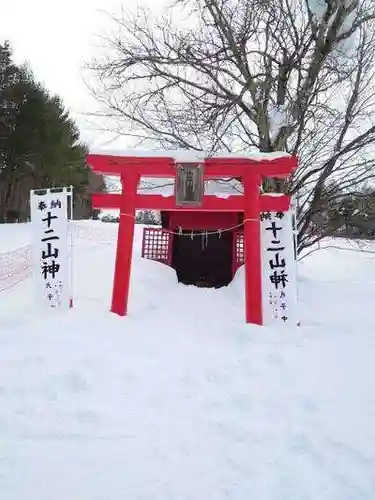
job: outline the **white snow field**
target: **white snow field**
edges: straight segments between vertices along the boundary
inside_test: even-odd
[[[86,236],[75,240],[75,309],[44,317],[33,307],[33,287],[30,279],[0,294],[0,500],[375,500],[375,254],[333,249],[319,250],[301,262],[299,295],[302,327],[286,330],[255,327],[244,323],[243,273],[241,269],[230,287],[216,291],[178,285],[173,270],[140,258],[141,228],[137,228],[129,316],[121,319],[109,313],[117,225],[88,222],[76,225]],[[30,242],[28,225],[4,225],[0,227],[0,253]]]

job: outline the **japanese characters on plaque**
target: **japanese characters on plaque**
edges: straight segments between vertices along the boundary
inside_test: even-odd
[[[298,321],[296,315],[297,302],[296,277],[296,264],[294,252],[294,238],[291,212],[263,212],[261,216],[262,258],[262,268],[263,308],[264,324],[292,324],[296,325]]]
[[[37,288],[38,302],[48,307],[68,307],[70,291],[69,280],[69,264],[70,260],[68,210],[67,204],[68,196],[66,188],[56,193],[50,190],[36,191],[31,191],[30,198],[31,221],[33,236],[33,248],[34,274]]]

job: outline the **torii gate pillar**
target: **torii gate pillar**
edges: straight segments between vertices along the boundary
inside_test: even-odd
[[[127,316],[128,301],[130,288],[130,283],[132,256],[132,250],[134,237],[135,213],[137,190],[139,180],[139,176],[135,171],[130,171],[123,173],[121,177],[122,191],[120,210],[120,217],[114,276],[111,312],[115,313],[121,316]]]
[[[261,271],[262,267],[261,258],[261,242],[260,219],[260,206],[259,199],[261,180],[261,175],[254,175],[246,174],[243,176],[244,196],[244,240],[245,274],[245,292],[246,322],[255,324],[262,325],[262,276]]]

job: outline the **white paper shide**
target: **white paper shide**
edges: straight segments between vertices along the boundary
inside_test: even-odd
[[[42,306],[50,308],[64,308],[69,306],[70,291],[69,280],[70,247],[69,242],[68,199],[67,188],[63,188],[60,192],[54,192],[50,190],[36,191],[31,191],[30,198],[31,221],[33,236],[33,250],[34,274],[37,290],[37,299]]]
[[[294,253],[294,240],[292,220],[292,211],[286,212],[265,212],[261,214],[262,261],[262,285],[263,307],[263,320],[264,324],[297,324],[297,302],[296,263]]]

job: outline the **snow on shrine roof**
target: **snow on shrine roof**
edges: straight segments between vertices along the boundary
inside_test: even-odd
[[[239,153],[224,152],[212,154],[203,151],[185,150],[155,150],[121,149],[93,148],[90,152],[90,154],[117,156],[127,156],[147,158],[148,157],[161,157],[174,158],[176,162],[198,162],[202,161],[206,158],[227,158],[250,159],[256,161],[272,160],[283,157],[290,157],[291,155],[283,151],[268,153],[257,152]]]

